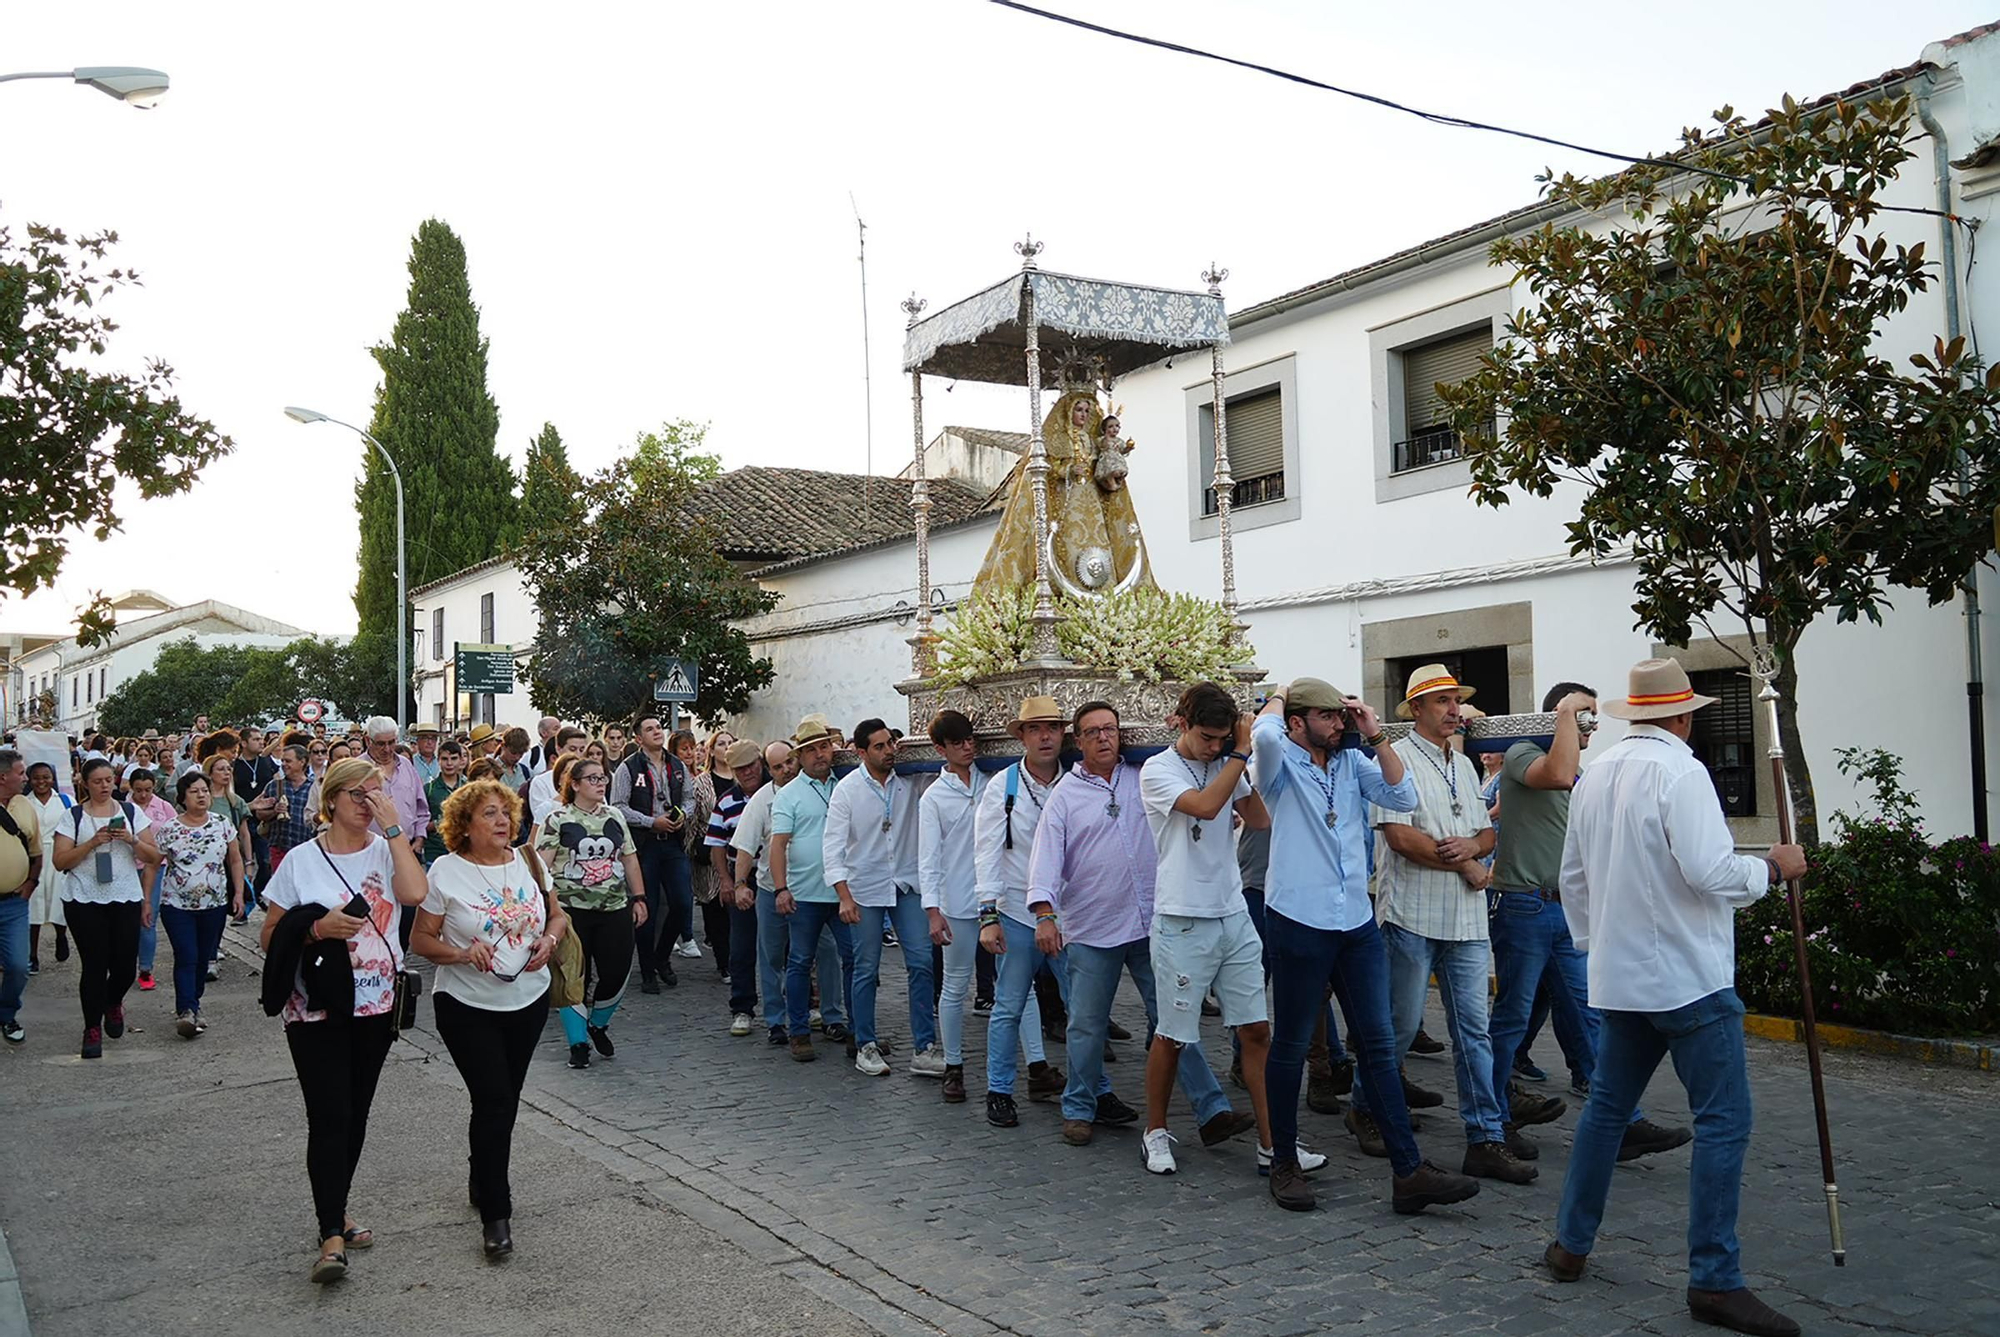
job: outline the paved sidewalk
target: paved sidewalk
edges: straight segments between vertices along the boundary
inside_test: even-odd
[[[525,1110],[514,1142],[515,1255],[495,1266],[481,1257],[477,1216],[464,1203],[466,1095],[447,1057],[426,1063],[423,1045],[401,1045],[383,1078],[351,1204],[356,1218],[377,1231],[375,1248],[352,1252],[349,1279],[321,1289],[305,1279],[317,1246],[303,1161],[303,1110],[278,1021],[262,1016],[250,965],[232,958],[209,991],[210,1032],[191,1043],[173,1034],[171,984],[127,1000],[137,1030],[107,1044],[105,1059],[83,1063],[72,963],[32,978],[23,1017],[29,1042],[0,1051],[0,1125],[7,1129],[0,1172],[0,1214],[36,1337],[412,1333],[445,1335],[658,1331],[861,1334],[882,1330],[843,1311],[841,1302],[881,1306],[808,1265],[798,1279],[799,1256],[753,1231],[748,1252],[704,1218],[713,1210],[650,1166],[639,1184],[553,1136],[544,1116]],[[547,1046],[537,1062],[560,1062]]]

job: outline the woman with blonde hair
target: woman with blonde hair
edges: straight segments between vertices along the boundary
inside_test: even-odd
[[[623,818],[607,801],[610,767],[586,754],[564,768],[567,756],[559,760],[561,806],[551,812],[540,826],[534,844],[549,869],[551,889],[567,913],[578,938],[590,1007],[565,1007],[559,1014],[569,1049],[569,1067],[588,1069],[592,1047],[609,1059],[616,1051],[607,1029],[618,1008],[629,976],[637,931],[646,923],[643,883],[635,851],[637,846]]]
[[[308,1129],[306,1159],[322,1246],[310,1272],[313,1282],[330,1282],[346,1275],[348,1249],[372,1245],[372,1232],[357,1226],[345,1210],[378,1079],[394,1036],[395,980],[403,959],[395,930],[401,905],[419,905],[427,895],[423,869],[397,821],[397,812],[373,761],[352,757],[329,765],[319,784],[319,819],[326,827],[308,846],[296,847],[279,865],[266,888],[261,944],[267,954],[282,921],[301,910],[311,922],[303,935],[314,941],[346,941],[352,978],[352,1009],[335,1018],[310,1004],[303,972],[297,972],[283,1010],[286,1037],[306,1108]]]
[[[521,816],[521,798],[501,780],[483,779],[463,784],[445,801],[440,816],[447,853],[430,866],[428,891],[411,937],[413,949],[439,966],[433,995],[437,1028],[464,1080],[471,1100],[469,1198],[481,1216],[484,1251],[489,1258],[510,1254],[512,1204],[508,1170],[520,1092],[548,1013],[549,957],[570,925],[560,906],[544,889],[531,852],[514,844]]]

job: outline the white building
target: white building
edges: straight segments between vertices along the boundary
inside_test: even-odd
[[[1700,715],[1700,739],[1745,844],[1772,840],[1775,826],[1764,717],[1729,645],[1703,639],[1676,650],[1633,631],[1631,568],[1570,558],[1563,524],[1575,517],[1578,493],[1484,509],[1467,499],[1468,472],[1429,388],[1467,374],[1525,296],[1487,263],[1490,242],[1561,216],[1534,205],[1236,312],[1226,353],[1237,586],[1258,658],[1276,681],[1313,673],[1388,707],[1412,665],[1441,658],[1475,686],[1487,711],[1535,711],[1551,684],[1573,678],[1619,697],[1630,663],[1654,653],[1674,653],[1723,704]],[[1855,803],[1856,789],[1837,772],[1835,748],[1879,745],[1901,754],[1934,830],[1971,829],[1966,627],[1960,606],[1927,607],[1920,591],[1896,591],[1884,628],[1817,622],[1801,644],[1800,720],[1822,813]],[[916,561],[904,542],[786,562],[756,572],[785,602],[747,628],[779,677],[735,726],[743,737],[778,737],[814,708],[846,727],[867,713],[896,719],[901,701],[890,685],[907,675]],[[1210,492],[1212,385],[1206,357],[1148,366],[1118,382],[1127,435],[1139,443],[1129,479],[1156,577],[1164,588],[1219,595],[1221,566]],[[1944,138],[1926,132],[1893,192],[1894,203],[1951,209],[1989,221],[2000,191],[2000,35],[1985,28],[1929,47],[1918,62],[1847,90],[1850,101],[1903,92],[1917,98]],[[931,548],[932,580],[948,602],[968,589],[995,525],[991,511],[938,532]],[[1948,330],[1943,281],[1893,322],[1883,337],[1899,362]],[[1962,292],[1965,324],[2000,325],[2000,277],[1980,267]],[[1939,219],[1892,213],[1881,221],[1892,241],[1941,254]],[[1995,664],[2000,640],[1990,614],[1977,629],[1986,662]],[[1982,582],[1988,609],[2000,610],[1990,579]],[[1988,775],[2000,761],[1989,736]]]
[[[411,669],[417,682],[415,721],[457,731],[479,722],[531,725],[539,714],[529,703],[529,685],[523,670],[533,654],[539,618],[516,565],[505,558],[496,558],[411,590],[415,636]],[[515,691],[502,694],[464,694],[457,689],[455,653],[459,644],[509,646],[515,660]]]
[[[307,634],[302,629],[214,600],[178,606],[155,592],[135,589],[111,600],[117,627],[102,644],[85,649],[70,634],[25,651],[11,662],[15,694],[10,696],[11,724],[42,716],[42,704],[53,704],[52,726],[76,735],[95,728],[99,704],[126,680],[151,668],[162,646],[190,637],[203,649],[221,645],[279,647]],[[189,721],[161,721],[161,728],[184,727]]]

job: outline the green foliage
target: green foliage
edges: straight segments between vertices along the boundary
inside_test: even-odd
[[[536,707],[565,718],[601,721],[626,718],[652,703],[652,683],[670,658],[698,660],[701,692],[693,712],[710,719],[747,709],[751,693],[773,679],[771,662],[751,655],[748,638],[730,623],[770,611],[778,598],[741,575],[721,553],[722,533],[692,510],[696,490],[721,472],[718,459],[701,451],[704,427],[682,422],[641,436],[636,454],[577,482],[570,507],[523,513],[523,537],[514,554],[542,618],[536,653],[528,674]]]
[[[522,491],[520,509],[521,515],[565,516],[571,513],[582,481],[569,461],[564,443],[553,423],[545,423],[539,434],[529,445],[522,469]]]
[[[1230,681],[1230,666],[1251,661],[1255,652],[1233,640],[1234,628],[1219,602],[1144,587],[1099,598],[1057,599],[1059,653],[1081,666],[1114,670],[1147,681]],[[938,683],[960,686],[992,674],[1016,669],[1031,652],[1034,589],[1025,586],[1018,591],[977,594],[961,604],[942,633],[938,645]]]
[[[479,312],[472,300],[463,243],[446,224],[434,219],[422,222],[413,241],[406,308],[398,315],[390,341],[371,350],[383,373],[370,430],[402,470],[406,514],[407,584],[411,590],[493,557],[515,529],[517,505],[511,464],[497,451],[498,409],[487,388],[487,344],[479,331]],[[407,620],[399,627],[396,608],[395,484],[379,453],[369,449],[355,500],[360,518],[360,573],[355,596],[361,636],[387,639],[390,649],[380,662],[394,665],[394,635],[410,636]],[[394,684],[386,682],[366,695],[393,699]]]
[[[137,735],[151,727],[165,732],[184,730],[197,715],[206,714],[219,723],[261,722],[274,718],[291,718],[301,700],[320,699],[358,719],[374,713],[393,714],[393,697],[366,694],[372,685],[378,692],[393,680],[393,666],[380,663],[385,645],[392,661],[394,646],[381,637],[373,648],[308,635],[281,647],[201,646],[191,636],[162,645],[153,666],[125,681],[102,701],[98,711],[99,728],[115,735]]]
[[[1443,392],[1466,443],[1475,500],[1498,507],[1516,494],[1547,497],[1564,481],[1582,486],[1580,517],[1568,527],[1572,553],[1603,557],[1628,544],[1636,560],[1637,626],[1674,645],[1723,614],[1777,654],[1782,727],[1804,837],[1813,837],[1817,818],[1795,717],[1794,646],[1818,615],[1879,621],[1892,585],[1921,590],[1933,604],[1948,600],[1992,546],[1992,517],[2000,500],[2000,456],[1993,429],[2000,372],[1985,374],[1962,338],[1895,366],[1874,347],[1886,321],[1941,278],[1921,245],[1892,245],[1876,225],[1883,195],[1910,157],[1911,105],[1907,98],[1807,112],[1788,99],[1761,135],[1725,107],[1713,135],[1687,130],[1679,162],[1725,176],[1691,176],[1648,164],[1602,180],[1552,179],[1547,194],[1587,216],[1623,215],[1627,222],[1600,229],[1549,226],[1493,245],[1492,262],[1514,272],[1534,295],[1482,372]]]
[[[1883,750],[1841,749],[1840,770],[1871,782],[1876,795],[1873,815],[1833,814],[1837,837],[1815,850],[1801,904],[1807,933],[1808,961],[1819,1018],[1829,1022],[1940,1036],[1988,1035],[2000,1030],[2000,854],[1966,836],[1932,844],[1916,817],[1914,796],[1903,786],[1901,761]],[[1801,1010],[1789,901],[1780,891],[1737,915],[1737,988],[1748,1005],[1795,1017]]]
[[[139,278],[129,268],[100,269],[118,235],[109,231],[71,237],[61,230],[29,223],[26,245],[15,244],[11,229],[0,227],[0,460],[0,585],[24,596],[53,583],[69,550],[68,530],[85,529],[100,542],[121,527],[113,493],[120,480],[132,482],[145,501],[188,491],[203,468],[233,448],[211,423],[189,414],[171,392],[172,368],[153,358],[138,375],[106,368],[110,337],[118,327],[98,305]],[[79,644],[98,645],[113,627],[112,615],[103,595],[95,595],[80,617]]]

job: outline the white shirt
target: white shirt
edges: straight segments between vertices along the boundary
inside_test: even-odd
[[[857,905],[877,907],[894,907],[898,886],[914,889],[918,881],[917,787],[908,779],[892,772],[886,785],[876,781],[863,764],[847,774],[835,786],[828,803],[823,840],[824,881],[831,887],[844,880]]]
[[[142,900],[141,876],[136,859],[136,838],[152,825],[143,808],[132,803],[130,830],[133,841],[112,840],[85,855],[83,860],[65,873],[61,893],[64,900],[95,904]],[[58,819],[55,833],[70,837],[77,846],[93,839],[99,829],[108,825],[114,816],[123,823],[127,804],[115,804],[112,816],[99,818],[92,815],[81,802]],[[109,855],[110,877],[100,883],[97,874],[99,856]]]
[[[1490,935],[1486,893],[1473,888],[1457,871],[1428,868],[1398,854],[1385,840],[1378,856],[1375,888],[1380,919],[1427,939],[1455,942],[1486,941]],[[1414,780],[1418,797],[1417,810],[1405,813],[1371,805],[1369,817],[1372,826],[1407,825],[1433,840],[1476,837],[1491,826],[1491,818],[1481,797],[1478,771],[1468,757],[1448,747],[1441,748],[1413,732],[1391,745],[1403,760],[1406,774]]]
[[[970,919],[977,915],[978,903],[973,837],[975,812],[981,795],[992,779],[973,767],[969,787],[946,767],[920,798],[918,808],[918,880],[923,908],[936,909],[949,918]]]
[[[372,834],[363,850],[334,855],[317,841],[293,849],[279,866],[262,895],[268,903],[287,910],[311,903],[342,911],[356,893],[364,897],[369,907],[369,925],[347,942],[354,974],[355,1016],[384,1015],[393,1007],[394,979],[403,959],[396,927],[400,909],[393,892],[394,861],[388,842]],[[293,991],[283,1012],[285,1022],[325,1020],[325,1012],[307,1009],[303,975],[295,976]]]
[[[538,827],[559,804],[553,772],[545,770],[538,773],[528,787],[526,799],[533,824]]]
[[[760,894],[771,894],[774,888],[769,856],[771,830],[772,806],[780,789],[779,784],[764,784],[751,796],[741,814],[730,840],[730,849],[751,854],[755,861],[754,875]]]
[[[1200,765],[1189,762],[1171,745],[1142,764],[1139,786],[1146,818],[1155,842],[1157,861],[1154,913],[1203,918],[1222,918],[1238,912],[1246,912],[1233,828],[1234,804],[1252,793],[1246,770],[1215,817],[1203,821],[1173,808],[1181,795],[1205,787],[1227,759]],[[1200,840],[1192,833],[1199,828]]]
[[[1573,791],[1560,879],[1563,908],[1577,949],[1588,951],[1588,1002],[1597,1008],[1658,1013],[1678,1008],[1735,984],[1734,911],[1759,899],[1768,891],[1768,867],[1762,858],[1737,854],[1711,778],[1686,743],[1660,727],[1640,722],[1583,772]]]
[[[975,809],[974,854],[976,896],[979,904],[996,904],[1001,913],[1022,924],[1033,926],[1026,895],[1030,879],[1030,857],[1043,809],[1055,784],[1044,786],[1019,762],[989,777]],[[1006,811],[1007,774],[1011,769],[1019,772],[1011,818]],[[1011,849],[1006,838],[1011,826]]]
[[[463,963],[437,967],[435,990],[471,1007],[494,1011],[513,1011],[531,1004],[548,989],[550,980],[547,965],[533,971],[523,970],[546,926],[545,899],[520,851],[513,849],[509,865],[485,866],[450,852],[430,867],[424,911],[444,918],[440,936],[447,945],[462,950],[479,940],[492,948],[492,971],[481,971]],[[505,982],[499,975],[519,973],[516,979]]]

